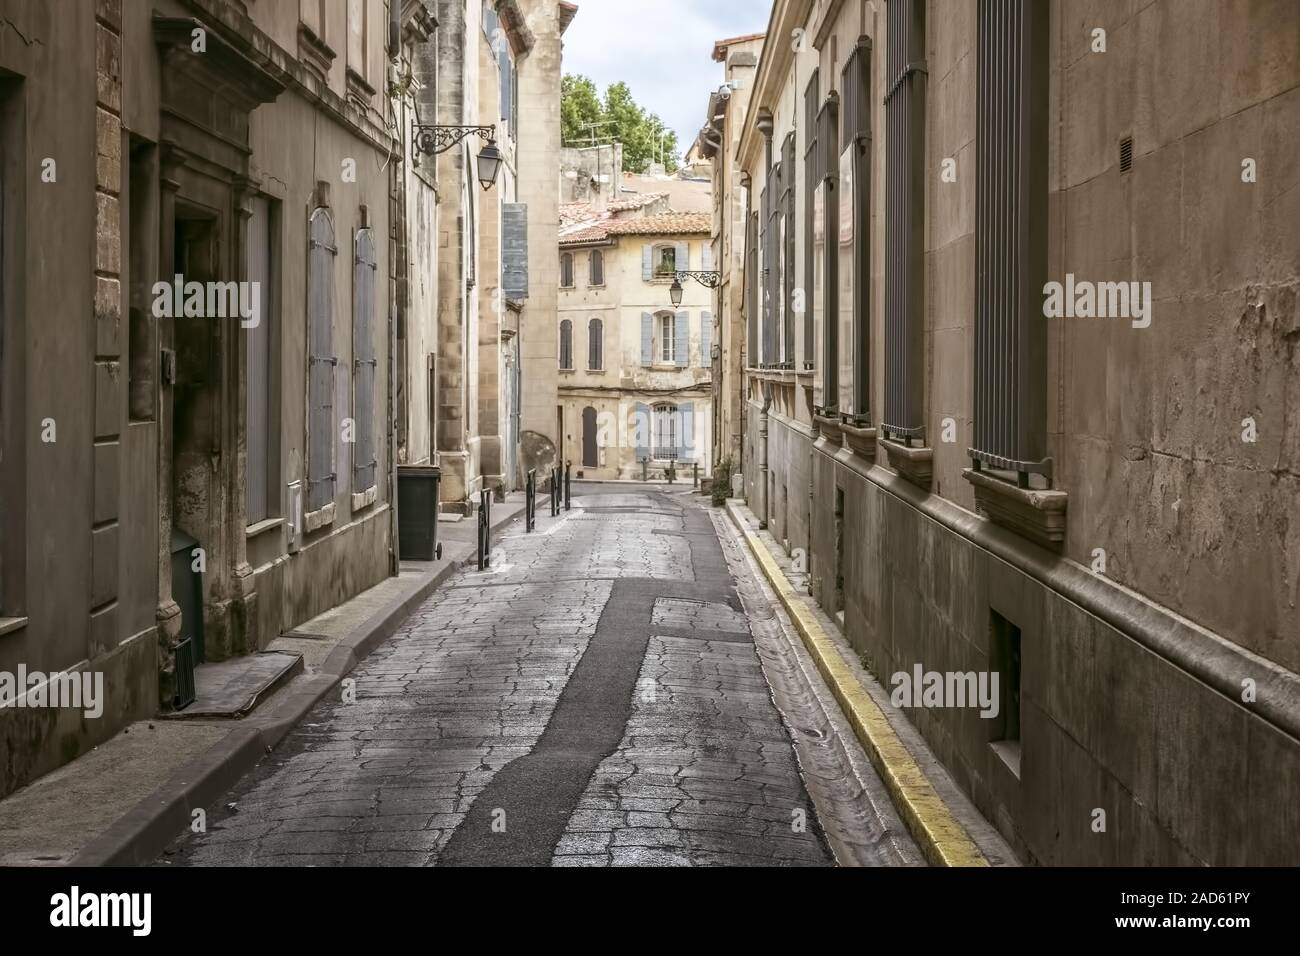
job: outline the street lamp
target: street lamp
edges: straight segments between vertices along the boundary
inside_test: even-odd
[[[435,155],[446,151],[471,135],[476,135],[486,143],[477,158],[478,180],[486,191],[495,184],[504,157],[496,144],[496,126],[463,126],[414,124],[413,148],[427,155]]]
[[[673,282],[669,289],[670,298],[674,307],[680,306],[683,294],[682,278],[690,278],[711,289],[717,288],[721,283],[721,273],[717,271],[676,271]]]
[[[485,191],[491,188],[496,181],[503,158],[501,153],[494,141],[489,141],[487,145],[482,149],[477,158],[478,179]]]

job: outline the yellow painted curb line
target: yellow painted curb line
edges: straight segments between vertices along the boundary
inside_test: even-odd
[[[898,812],[928,861],[935,866],[986,866],[990,864],[938,794],[877,705],[846,664],[837,646],[822,627],[806,598],[798,593],[760,538],[749,529],[731,503],[726,508],[788,614],[874,766],[886,785]]]

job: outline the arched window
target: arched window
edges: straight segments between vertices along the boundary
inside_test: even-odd
[[[589,284],[593,286],[603,286],[605,282],[604,275],[604,271],[603,254],[601,250],[593,249],[590,254],[589,261]]]
[[[560,325],[559,366],[561,370],[573,370],[572,332],[572,322],[566,318]]]
[[[597,371],[603,369],[603,321],[598,318],[592,318],[589,323],[588,340],[589,349],[588,364],[589,370]]]
[[[573,253],[566,252],[561,255],[560,266],[560,286],[563,288],[572,288],[574,284],[573,263]]]

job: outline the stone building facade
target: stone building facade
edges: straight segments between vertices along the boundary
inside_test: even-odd
[[[1300,435],[1295,414],[1300,191],[1293,157],[1300,127],[1300,9],[1292,4],[1097,4],[1018,0],[777,0],[733,158],[752,180],[745,220],[719,217],[719,241],[745,245],[745,370],[723,365],[717,393],[744,396],[743,476],[749,505],[779,542],[807,563],[809,589],[883,685],[915,671],[1000,675],[1001,715],[985,720],[972,708],[909,706],[906,712],[958,782],[1027,862],[1083,864],[1294,863],[1300,856],[1300,817],[1281,795],[1300,791]]]
[[[562,208],[559,254],[558,393],[563,425],[561,459],[572,463],[576,477],[625,479],[663,476],[669,467],[711,474],[712,385],[711,381],[712,293],[693,279],[683,282],[681,304],[673,306],[669,290],[677,271],[712,269],[708,213],[665,211],[667,196],[660,192],[614,195],[597,210],[589,202],[570,203]],[[707,184],[696,184],[697,192],[707,196]]]
[[[443,304],[468,298],[447,251],[459,258],[467,186],[499,222],[506,201],[527,203],[539,180],[509,129],[501,131],[510,162],[484,200],[477,180],[449,172],[416,147],[416,124],[501,121],[494,43],[506,42],[538,75],[518,73],[522,103],[553,93],[558,152],[559,35],[577,8],[557,2],[488,5],[505,27],[461,58],[439,23],[471,22],[480,35],[481,0],[442,4],[427,0],[162,0],[150,4],[109,0],[62,5],[0,0],[0,616],[0,673],[102,673],[103,714],[6,702],[0,708],[0,795],[78,755],[132,721],[173,707],[191,667],[256,652],[281,634],[397,572],[395,465],[439,457],[443,381],[476,372],[485,352],[491,367],[465,407],[490,420],[488,469],[504,483],[518,439],[507,413],[518,393],[504,393],[511,314],[543,324],[552,357],[554,316],[496,293],[504,258],[489,229],[473,233],[492,259],[482,284],[491,290],[455,316],[475,338],[458,354]],[[525,224],[530,258],[554,270],[554,172]],[[494,99],[492,110],[443,113],[453,64],[461,87]],[[544,411],[553,418],[553,371]]]

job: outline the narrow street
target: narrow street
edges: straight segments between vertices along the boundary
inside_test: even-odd
[[[459,571],[353,672],[340,694],[322,701],[289,737],[215,807],[208,807],[207,833],[188,833],[161,857],[162,865],[752,865],[916,864],[921,860],[877,779],[847,755],[857,743],[830,724],[807,677],[722,514],[678,487],[575,483],[572,510],[550,519],[542,502],[536,531],[526,535],[520,519],[496,541],[489,571]]]

